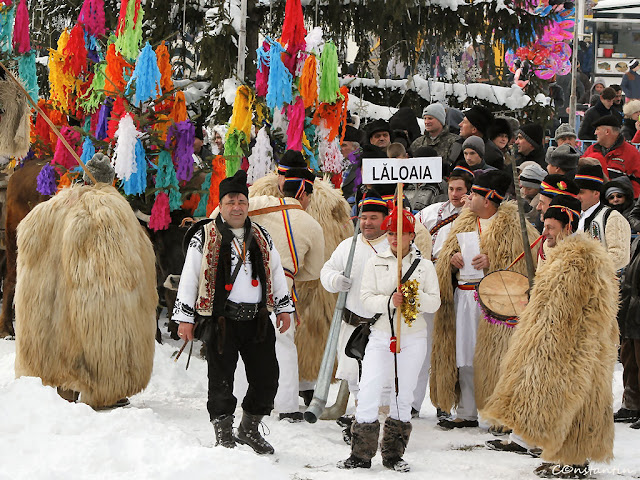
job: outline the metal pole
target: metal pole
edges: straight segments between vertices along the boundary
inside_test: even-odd
[[[239,33],[238,46],[238,52],[237,75],[238,79],[244,84],[245,70],[246,48],[246,32],[247,10],[247,0],[241,0],[241,20]]]
[[[532,289],[535,272],[527,231],[527,221],[525,217],[524,206],[524,201],[521,197],[518,181],[518,177],[515,158],[511,157],[512,172],[514,181],[514,187],[518,208],[521,230],[524,256],[526,264],[528,277],[530,287]]]
[[[571,90],[570,101],[569,124],[571,127],[575,129],[576,119],[576,111],[577,97],[576,93],[577,71],[577,64],[578,46],[579,26],[582,21],[582,0],[576,0],[574,16],[575,20],[574,25],[574,32],[572,58],[572,69]]]

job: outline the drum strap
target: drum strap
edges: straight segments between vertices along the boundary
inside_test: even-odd
[[[524,257],[524,253],[523,251],[506,269],[506,270],[510,270],[516,263]],[[544,237],[545,239],[544,235],[540,235],[530,246],[530,249],[533,249]]]

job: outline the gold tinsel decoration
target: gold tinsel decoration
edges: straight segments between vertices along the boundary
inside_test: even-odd
[[[402,316],[405,323],[410,327],[411,327],[419,312],[420,303],[418,297],[419,282],[414,279],[408,281],[401,286],[401,290],[403,295],[403,302],[401,308]]]

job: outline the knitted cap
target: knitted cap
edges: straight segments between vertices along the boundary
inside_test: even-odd
[[[472,187],[472,191],[492,201],[497,204],[500,204],[504,199],[511,184],[511,177],[507,174],[499,170],[492,170],[484,173],[475,178],[474,184]]]
[[[543,179],[547,176],[547,172],[539,165],[536,163],[531,164],[533,165],[529,165],[523,169],[519,177],[519,181],[521,186],[529,188],[535,188],[540,189],[541,183]]]
[[[387,201],[383,200],[379,193],[373,189],[369,189],[366,193],[363,199],[359,202],[358,207],[362,213],[369,212],[380,212],[387,216],[389,212],[388,211],[388,206]]]
[[[423,117],[427,116],[427,115],[431,116],[435,118],[444,126],[446,121],[446,114],[444,106],[439,103],[432,103],[426,107],[423,111]]]
[[[480,157],[484,159],[485,149],[485,145],[483,139],[477,136],[469,136],[464,142],[462,146],[463,153],[465,149],[471,149],[477,152]]]
[[[564,195],[576,198],[580,188],[578,186],[575,181],[561,174],[550,174],[545,177],[541,183],[541,187],[540,194],[553,199],[555,197],[559,195]]]
[[[111,165],[110,159],[105,155],[101,153],[97,153],[87,162],[86,166],[98,183],[105,183],[111,185],[115,177],[115,171]],[[92,182],[85,171],[83,174],[83,179],[86,184],[91,184]]]
[[[494,117],[491,111],[485,107],[476,105],[467,110],[464,114],[468,121],[479,131],[486,137],[489,128],[494,121]]]
[[[567,143],[555,148],[547,160],[547,163],[551,165],[559,168],[565,171],[575,170],[578,166],[579,154],[575,148]]]
[[[572,231],[576,231],[577,229],[581,208],[580,200],[564,195],[558,195],[552,199],[549,207],[543,216],[544,219],[550,218],[555,219],[562,223],[564,225],[571,223]]]
[[[576,183],[580,189],[592,190],[602,192],[604,185],[604,174],[601,165],[581,165],[578,169],[574,178]]]
[[[542,148],[544,136],[544,131],[542,126],[534,123],[530,123],[522,126],[521,125],[519,133],[524,137],[524,139],[528,142],[536,149]]]
[[[243,194],[248,198],[249,194],[247,184],[247,173],[243,170],[238,170],[233,177],[228,177],[222,180],[219,185],[219,201],[226,195],[232,193],[239,193]]]
[[[381,227],[383,231],[384,230],[393,232],[397,232],[398,214],[397,207],[394,207],[391,213],[384,220]],[[408,211],[403,209],[402,212],[403,217],[402,220],[402,229],[403,233],[415,233],[415,225],[416,221],[414,216]]]
[[[572,126],[567,123],[563,123],[556,130],[554,138],[556,142],[563,138],[570,137],[577,138],[575,130]]]

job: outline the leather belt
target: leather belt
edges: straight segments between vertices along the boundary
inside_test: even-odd
[[[283,205],[279,205],[262,208],[249,211],[248,216],[253,217],[251,216],[256,216],[275,212],[293,209],[298,209],[303,210],[302,206],[298,204],[287,204]]]
[[[348,324],[354,326],[364,323],[372,323],[373,318],[368,318],[359,316],[349,310],[345,308],[343,311],[343,315],[342,319]]]
[[[255,303],[236,303],[231,301],[227,301],[225,305],[225,316],[231,320],[240,321],[249,321],[253,320],[256,316],[259,308],[259,304]]]

